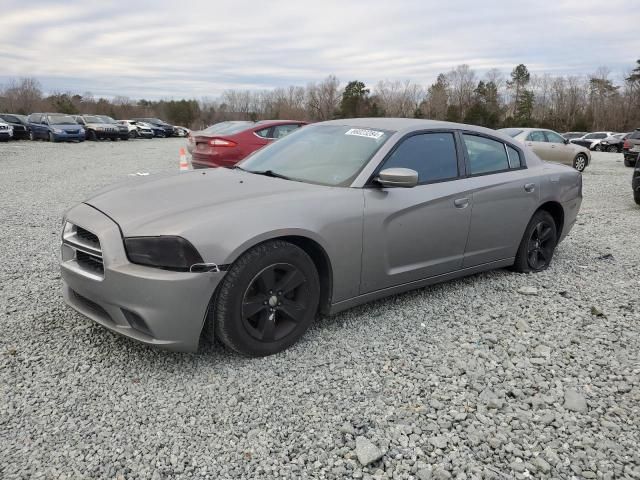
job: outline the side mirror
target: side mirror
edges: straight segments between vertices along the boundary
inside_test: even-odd
[[[381,171],[375,180],[384,187],[397,187],[410,188],[416,186],[418,182],[418,174],[415,170],[404,168],[389,168]]]

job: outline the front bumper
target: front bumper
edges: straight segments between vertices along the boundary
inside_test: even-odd
[[[86,137],[84,132],[72,134],[73,133],[55,133],[54,131],[53,135],[55,140],[58,141],[83,141],[87,138]]]
[[[68,212],[66,220],[89,231],[98,237],[103,263],[103,275],[86,270],[73,247],[63,242],[61,256],[61,274],[65,301],[74,309],[112,331],[150,345],[154,345],[177,351],[197,351],[200,335],[212,295],[225,272],[194,273],[169,271],[133,264],[128,261],[118,225],[109,218],[89,205],[81,204]]]

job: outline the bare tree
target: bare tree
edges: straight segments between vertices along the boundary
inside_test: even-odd
[[[330,75],[319,84],[311,83],[307,86],[306,95],[306,108],[310,119],[322,121],[334,118],[338,109],[340,103],[341,95],[339,88],[339,81],[334,75]]]

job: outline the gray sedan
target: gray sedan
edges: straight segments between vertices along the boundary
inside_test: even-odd
[[[209,169],[140,179],[105,189],[68,211],[64,221],[61,262],[64,296],[70,306],[111,330],[146,343],[184,351],[196,350],[201,336],[216,337],[233,350],[252,356],[268,355],[285,349],[301,337],[318,313],[331,314],[382,297],[490,269],[510,267],[519,272],[537,272],[549,267],[556,245],[570,232],[582,202],[582,174],[566,166],[546,163],[510,137],[488,129],[459,124],[421,120],[376,118],[329,121],[310,125],[258,151],[232,169]]]

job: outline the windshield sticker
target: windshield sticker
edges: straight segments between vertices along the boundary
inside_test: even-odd
[[[358,136],[362,137],[371,138],[377,140],[384,135],[384,132],[372,130],[364,129],[350,129],[344,134],[347,135]]]

